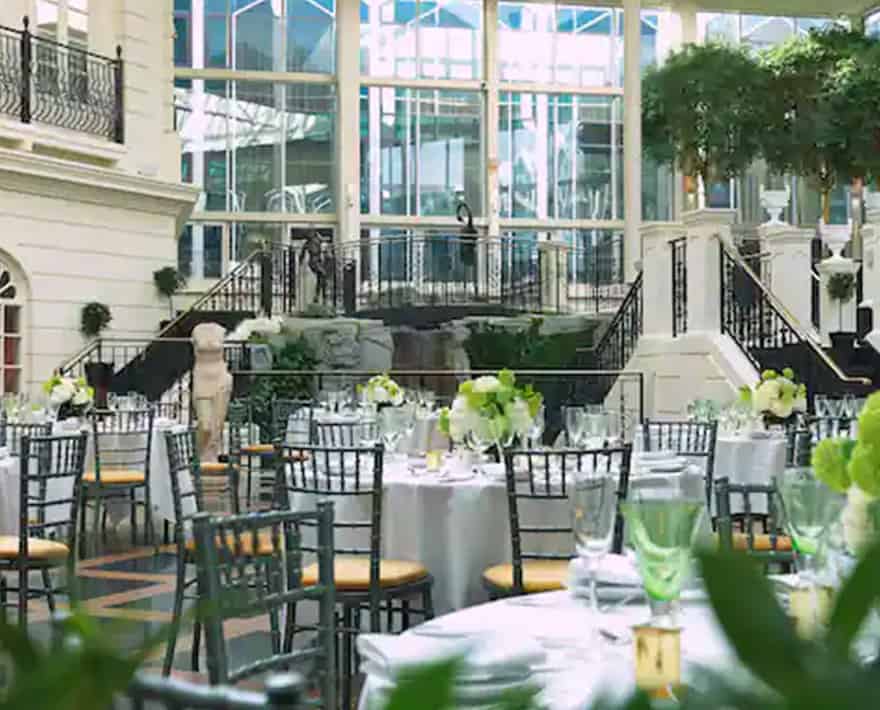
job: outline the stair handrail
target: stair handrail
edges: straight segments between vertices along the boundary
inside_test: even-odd
[[[721,250],[721,275],[720,284],[722,302],[724,297],[723,268],[723,258],[725,254],[746,273],[751,283],[769,303],[772,309],[786,325],[812,352],[817,357],[844,383],[869,386],[873,384],[869,378],[847,375],[810,336],[797,319],[785,306],[780,300],[755,273],[742,257],[736,249],[731,249],[727,242],[719,233],[714,236],[719,242]],[[751,360],[747,346],[740,342],[725,330],[725,324],[722,316],[721,325],[721,332],[729,335]]]
[[[179,314],[172,320],[153,337],[145,339],[148,345],[157,340],[172,342],[176,339],[163,336],[190,314],[197,311],[205,302],[219,293],[245,270],[251,263],[255,261],[267,251],[271,251],[271,245],[262,244],[250,254],[225,276],[219,280],[207,291],[189,306],[189,308]],[[69,371],[85,360],[96,350],[100,350],[101,344],[105,342],[111,342],[115,339],[98,337],[88,343],[80,350],[70,357],[59,366],[58,371],[64,373]]]
[[[638,336],[642,331],[643,324],[642,313],[642,304],[637,302],[640,297],[643,280],[643,272],[640,272],[631,285],[619,308],[611,320],[602,337],[592,350],[596,362],[601,362],[601,354],[618,335],[618,331],[631,308],[635,307],[639,308],[638,321]],[[616,369],[623,369],[627,363],[623,363]]]

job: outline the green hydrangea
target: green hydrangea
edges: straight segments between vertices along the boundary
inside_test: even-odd
[[[764,370],[761,374],[761,381],[767,381],[775,379],[778,377],[778,373],[775,370],[770,369]]]
[[[818,443],[813,450],[811,463],[817,478],[822,481],[832,489],[840,492],[844,492],[852,485],[848,469],[849,459],[854,443],[844,439],[827,439]]]
[[[865,407],[862,411],[858,418],[858,439],[860,443],[880,446],[880,398],[877,397],[878,393],[869,397]]]
[[[849,465],[849,473],[854,483],[867,494],[874,497],[880,497],[880,446],[876,447],[872,445],[859,441],[853,450]]]

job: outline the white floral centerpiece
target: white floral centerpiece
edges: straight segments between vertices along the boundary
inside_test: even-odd
[[[462,442],[475,431],[481,439],[491,441],[500,447],[515,435],[525,436],[542,403],[542,395],[532,389],[531,384],[521,388],[517,388],[514,372],[504,369],[495,376],[484,376],[461,383],[451,407],[441,410],[439,424],[441,431],[456,442]]]
[[[61,421],[71,418],[81,417],[92,407],[94,399],[94,389],[87,384],[85,377],[73,378],[56,374],[49,378],[43,385],[44,392],[48,395],[50,407],[57,412],[57,419]]]
[[[854,554],[859,554],[880,535],[880,393],[875,393],[868,398],[858,418],[858,434],[855,440],[840,438],[823,440],[816,445],[812,454],[812,466],[817,477],[832,489],[846,494],[847,500],[841,519],[847,549]]]
[[[373,376],[365,386],[358,386],[365,402],[376,407],[391,406],[399,406],[403,404],[405,395],[405,390],[396,382],[386,374]]]
[[[273,335],[277,335],[282,332],[283,324],[283,319],[278,316],[269,317],[263,316],[244,320],[234,330],[227,334],[225,339],[228,341],[243,342],[248,342],[255,338],[261,339]]]
[[[798,383],[794,371],[790,368],[784,368],[781,374],[773,370],[765,370],[761,375],[761,381],[752,388],[747,386],[740,389],[741,401],[751,405],[755,413],[762,416],[766,425],[789,423],[795,415],[807,412],[807,391],[804,383]]]

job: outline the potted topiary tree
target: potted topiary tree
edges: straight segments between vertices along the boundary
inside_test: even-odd
[[[113,375],[113,364],[101,361],[101,348],[98,344],[98,361],[86,363],[84,368],[88,384],[95,390],[95,406],[101,410],[107,407],[107,396]],[[81,313],[81,332],[87,339],[97,338],[103,330],[107,328],[112,320],[112,315],[108,306],[99,302],[90,302],[83,306]]]
[[[154,284],[159,295],[168,299],[169,307],[169,321],[174,319],[173,296],[186,285],[186,277],[175,268],[171,266],[167,266],[157,270],[153,274]],[[163,322],[159,327],[164,327],[168,322]]]
[[[830,221],[831,192],[839,184],[851,180],[861,183],[872,164],[877,162],[877,130],[878,122],[876,88],[878,67],[876,49],[878,42],[860,32],[836,26],[793,39],[762,54],[761,64],[769,75],[770,89],[764,97],[766,124],[757,136],[761,144],[761,153],[772,171],[799,175],[821,193],[823,222]],[[872,147],[866,151],[865,141]]]
[[[697,182],[700,177],[704,186],[741,175],[759,154],[759,137],[766,121],[765,110],[769,76],[759,63],[743,50],[725,45],[709,43],[704,45],[687,45],[680,51],[672,54],[662,66],[650,68],[643,79],[643,140],[646,153],[658,163],[676,163],[683,174],[690,208],[698,207]]]
[[[841,366],[848,364],[851,360],[854,349],[856,336],[855,332],[843,332],[843,308],[845,304],[852,300],[855,290],[855,276],[851,273],[834,273],[829,277],[826,288],[830,301],[838,303],[838,331],[829,333],[833,350],[839,357]]]

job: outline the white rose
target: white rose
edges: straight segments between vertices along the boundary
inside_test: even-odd
[[[80,406],[88,404],[91,400],[88,389],[84,388],[80,388],[75,393],[72,400],[72,404],[76,406]]]
[[[402,388],[397,388],[396,393],[389,398],[393,406],[399,406],[403,404],[404,400],[404,392]]]
[[[484,394],[496,392],[500,389],[501,384],[498,378],[494,376],[482,376],[473,381],[473,392]]]
[[[752,400],[753,402],[753,407],[756,412],[765,412],[770,411],[773,403],[779,399],[781,392],[780,386],[774,379],[763,383],[754,391]]]
[[[380,385],[374,385],[370,390],[370,400],[375,403],[386,403],[389,399],[389,395],[386,389]]]
[[[517,434],[524,436],[531,426],[532,419],[528,404],[525,400],[519,399],[514,402],[509,408],[508,414],[512,431]]]
[[[771,402],[769,410],[775,416],[781,419],[786,419],[792,415],[794,406],[793,400],[776,399]]]
[[[794,400],[793,411],[801,413],[807,413],[807,401],[805,397],[799,397]]]
[[[59,406],[68,402],[72,399],[75,393],[76,389],[73,383],[68,380],[64,380],[54,387],[50,395],[50,402],[52,405]]]

